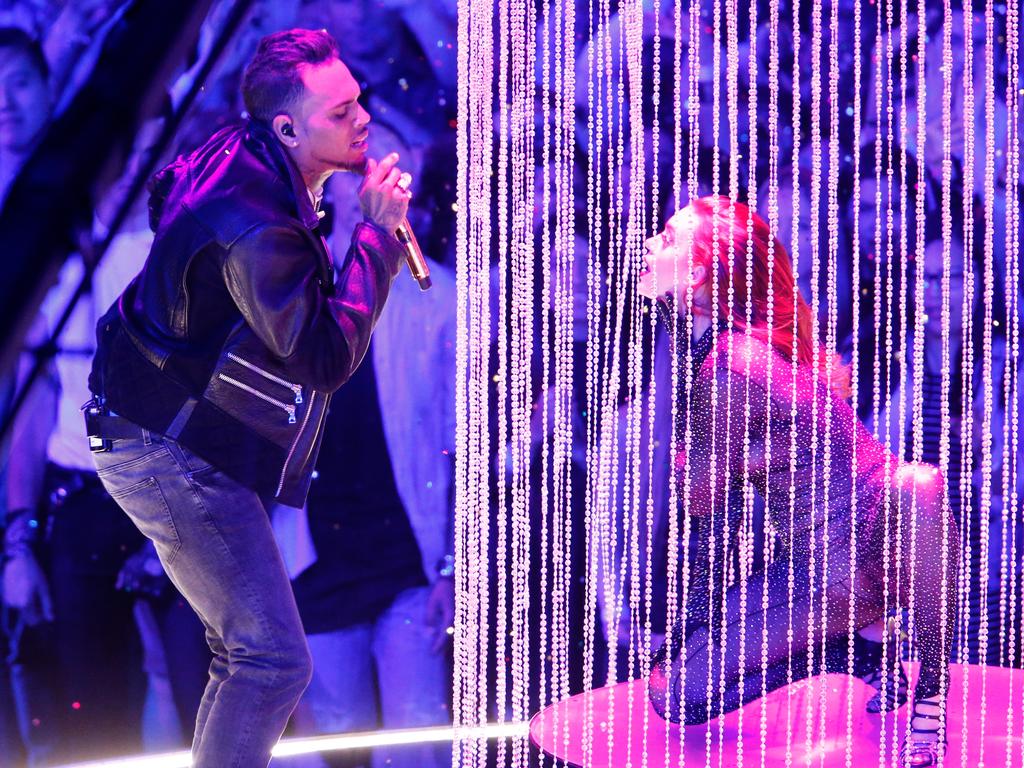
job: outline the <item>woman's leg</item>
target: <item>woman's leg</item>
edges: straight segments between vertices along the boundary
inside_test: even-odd
[[[915,691],[918,698],[938,695],[947,687],[948,665],[956,622],[957,580],[959,556],[958,530],[946,500],[943,476],[936,468],[922,464],[905,464],[895,472],[895,482],[899,492],[902,532],[902,562],[901,587],[906,601],[912,600],[913,626],[921,663],[921,669]]]
[[[665,719],[694,725],[734,709],[788,683],[826,670],[827,650],[822,648],[822,627],[827,645],[846,641],[851,601],[856,600],[842,566],[847,556],[844,550],[832,553],[830,572],[844,572],[840,579],[829,578],[826,600],[821,597],[823,567],[819,557],[813,585],[809,563],[802,555],[791,569],[789,558],[779,560],[746,580],[745,589],[737,583],[726,591],[723,610],[712,611],[712,621],[693,628],[686,639],[684,654],[674,649],[672,661],[664,660],[652,671],[650,686],[651,702]],[[855,606],[857,626],[875,621],[881,609],[859,600]],[[711,586],[711,601],[721,605],[721,585]]]

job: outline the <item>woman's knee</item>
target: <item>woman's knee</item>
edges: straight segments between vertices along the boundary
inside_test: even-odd
[[[918,462],[900,464],[895,473],[895,484],[899,492],[900,505],[906,513],[913,510],[913,518],[918,522],[926,523],[940,521],[947,512],[945,479],[941,471],[935,466]],[[909,522],[911,515],[904,515],[904,519]]]
[[[709,695],[707,683],[708,677],[706,669],[698,664],[683,665],[677,660],[673,662],[663,662],[655,665],[648,680],[648,697],[657,714],[667,721],[684,725],[694,725],[703,724],[717,715],[722,707],[717,690]]]

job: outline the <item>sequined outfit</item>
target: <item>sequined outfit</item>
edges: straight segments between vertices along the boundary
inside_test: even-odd
[[[896,558],[886,559],[887,540],[894,540],[893,487],[889,481],[901,462],[867,432],[847,402],[832,392],[828,381],[807,364],[793,365],[765,341],[741,331],[711,328],[679,358],[693,365],[692,387],[682,395],[676,443],[680,446],[674,469],[682,509],[700,527],[702,547],[690,556],[691,568],[684,619],[671,631],[669,643],[656,656],[650,683],[651,700],[662,715],[675,722],[698,723],[735,708],[777,687],[830,667],[845,670],[848,618],[852,607],[857,628],[873,622],[886,611],[885,563],[892,569]],[[745,595],[738,580],[723,593],[722,565],[736,540],[737,516],[728,512],[730,499],[738,499],[746,481],[765,500],[767,522],[785,547],[765,568],[745,579]],[[690,336],[677,327],[675,337],[687,341]],[[762,637],[768,641],[762,660]]]

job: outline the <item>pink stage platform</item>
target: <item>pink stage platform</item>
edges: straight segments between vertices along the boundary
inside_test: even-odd
[[[531,721],[531,740],[547,754],[572,766],[595,768],[673,768],[704,766],[760,766],[762,762],[762,716],[765,722],[764,765],[785,766],[788,732],[793,766],[845,765],[847,742],[847,695],[852,695],[852,763],[855,768],[896,765],[895,746],[906,723],[907,707],[886,716],[866,714],[864,707],[873,690],[857,678],[830,673],[782,688],[709,725],[683,727],[665,724],[648,702],[643,681],[628,682],[578,695],[545,709]],[[1024,671],[1004,668],[954,665],[951,669],[951,689],[946,766],[1024,768]],[[813,732],[808,750],[807,724],[810,719]],[[968,695],[965,709],[963,695],[966,680]]]

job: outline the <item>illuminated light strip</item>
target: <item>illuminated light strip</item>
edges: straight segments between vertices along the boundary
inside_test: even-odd
[[[318,753],[362,749],[375,747],[447,742],[461,740],[524,738],[528,736],[529,723],[525,722],[494,724],[473,728],[438,727],[388,730],[348,734],[330,735],[281,741],[273,750],[273,756],[279,758]],[[190,751],[177,752],[94,761],[64,765],[58,768],[188,768],[192,764]]]

